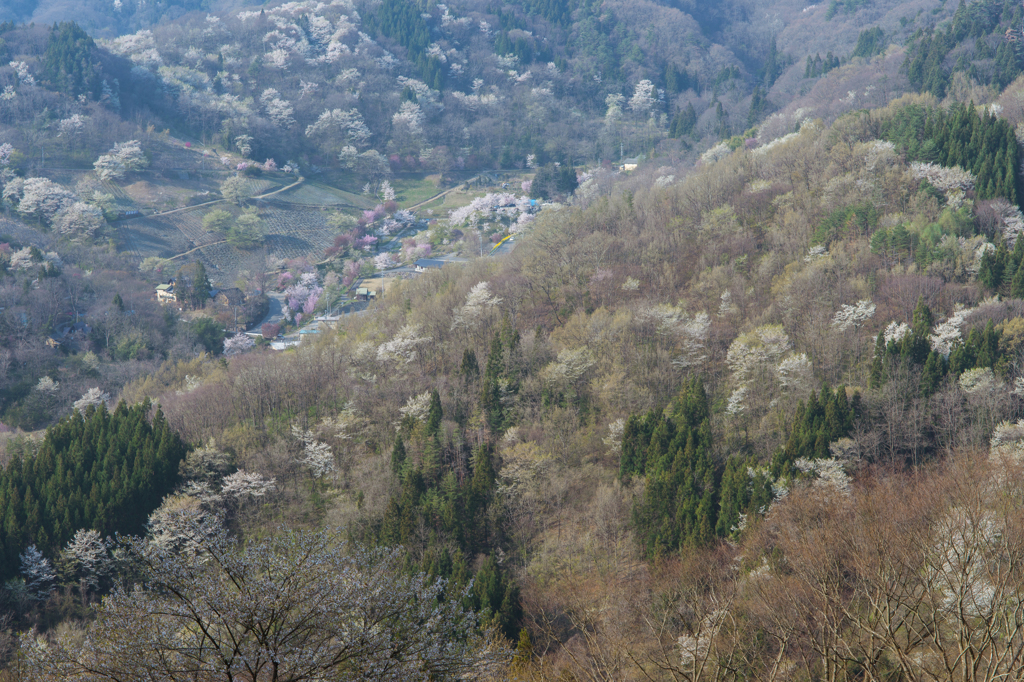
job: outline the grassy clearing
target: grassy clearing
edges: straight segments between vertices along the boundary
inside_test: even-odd
[[[426,200],[443,190],[436,186],[437,176],[423,175],[397,177],[392,179],[391,183],[396,193],[396,200],[400,208],[407,208]]]

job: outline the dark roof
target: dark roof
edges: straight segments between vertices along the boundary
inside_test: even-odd
[[[419,259],[415,262],[415,266],[423,268],[429,268],[440,269],[445,265],[445,261],[437,259],[427,259]]]
[[[224,296],[230,305],[240,305],[244,302],[245,296],[243,292],[239,289],[234,287],[220,290],[218,294]]]

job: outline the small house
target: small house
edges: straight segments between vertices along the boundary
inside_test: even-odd
[[[215,297],[215,301],[230,307],[234,307],[243,305],[245,301],[245,294],[238,287],[233,287],[219,290]]]
[[[625,159],[620,163],[620,170],[623,172],[630,172],[636,169],[642,159],[638,156],[636,157]]]
[[[176,298],[174,292],[174,285],[170,282],[165,284],[161,284],[156,287],[156,296],[159,303],[175,302]]]

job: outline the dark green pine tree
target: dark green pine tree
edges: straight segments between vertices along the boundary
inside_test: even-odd
[[[1010,285],[1010,295],[1014,298],[1024,298],[1024,239],[1018,237],[1014,251],[1011,257],[1011,261],[1014,267],[1014,271]]]
[[[484,375],[482,389],[481,404],[485,414],[490,430],[495,433],[502,432],[504,425],[504,414],[501,402],[501,394],[499,383],[502,377],[502,366],[503,346],[500,334],[496,333],[493,337]]]
[[[99,61],[94,56],[95,44],[92,38],[77,24],[69,21],[53,25],[47,43],[43,60],[43,78],[57,90],[72,97],[86,95],[94,99],[99,99],[101,84]]]
[[[522,615],[518,588],[513,580],[496,562],[493,555],[489,555],[476,575],[471,593],[475,609],[482,614],[483,625],[497,627],[510,640],[515,638]]]
[[[747,126],[752,127],[766,115],[770,107],[770,103],[760,85],[755,87],[751,100],[750,108],[747,120]]]
[[[471,349],[465,349],[460,368],[460,373],[464,382],[468,384],[477,380],[479,376],[480,370],[475,352]]]
[[[406,465],[407,455],[403,439],[399,436],[393,447],[391,455],[391,470],[397,475],[401,473]]]
[[[770,468],[771,474],[774,478],[794,476],[793,462],[801,458],[811,459],[829,457],[829,445],[839,439],[848,436],[853,426],[860,402],[859,394],[855,394],[852,402],[847,399],[845,386],[840,386],[834,392],[824,385],[819,393],[811,393],[806,403],[801,402],[794,417],[788,438],[784,446],[773,457]]]
[[[775,37],[772,36],[769,47],[769,52],[763,68],[763,83],[764,87],[770,89],[781,74],[785,66],[785,58],[779,54]]]
[[[923,337],[927,337],[934,323],[934,316],[929,307],[924,302],[923,296],[919,296],[919,299],[916,305],[913,313],[911,330],[913,334]]]
[[[979,281],[987,287],[991,289],[997,289],[1001,286],[1003,279],[1003,275],[1008,257],[1008,254],[1004,243],[1001,240],[999,245],[995,251],[986,251],[982,256],[977,276]]]
[[[212,286],[208,278],[204,264],[201,261],[197,261],[194,267],[194,276],[192,288],[192,302],[194,307],[199,308],[205,305],[210,296],[212,290]]]
[[[695,110],[692,103],[688,103],[686,107],[677,113],[672,122],[670,132],[670,136],[676,138],[681,138],[690,134],[696,125],[697,117]]]
[[[936,352],[931,351],[922,369],[920,380],[920,390],[922,397],[928,397],[935,393],[938,389],[944,374],[944,365],[942,357]]]
[[[702,382],[695,378],[690,380],[681,396],[673,403],[669,415],[651,413],[654,423],[642,424],[633,419],[623,443],[629,442],[619,470],[647,475],[644,492],[634,508],[634,521],[646,553],[651,557],[676,551],[685,546],[701,546],[711,541],[716,532],[718,511],[718,475],[711,454],[710,410]],[[645,464],[641,471],[636,450],[645,451]],[[642,438],[650,427],[650,438]]]
[[[715,118],[716,122],[715,127],[716,132],[719,138],[724,139],[731,137],[731,128],[728,120],[728,116],[723,107],[722,103],[720,101],[716,103],[716,109]]]
[[[119,533],[141,534],[148,516],[164,496],[173,490],[179,466],[187,448],[171,430],[159,408],[150,422],[151,404],[145,402],[129,408],[122,402],[112,414],[103,406],[86,408],[85,413],[77,411],[49,428],[36,454],[23,460],[16,456],[0,473],[0,508],[3,512],[0,540],[2,551],[0,577],[11,577],[18,572],[18,556],[28,545],[35,544],[45,555],[53,557],[80,528],[93,528],[105,535]]]
[[[431,437],[438,435],[443,416],[443,412],[438,391],[434,388],[431,392],[429,408],[426,423],[426,436]]]

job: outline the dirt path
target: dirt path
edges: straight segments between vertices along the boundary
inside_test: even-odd
[[[414,210],[432,202],[439,198],[443,197],[452,192],[457,190],[465,183],[471,183],[479,179],[479,175],[468,180],[460,182],[454,186],[427,199],[405,209],[403,210]]]
[[[253,199],[263,199],[283,192],[293,188],[303,183],[306,178],[299,176],[298,180],[290,185],[285,186],[273,191],[264,194],[251,197]]]
[[[145,217],[149,218],[163,216],[181,211],[217,204],[226,201],[223,199],[213,201],[154,214]],[[293,188],[304,182],[304,178],[300,176],[296,182],[268,193],[251,197],[249,199],[263,199],[288,190]],[[178,258],[183,257],[207,247],[226,242],[226,238],[216,241],[197,246],[185,252],[180,253],[170,257],[165,260],[174,260]]]
[[[142,217],[151,218],[164,216],[197,208],[218,204],[226,201],[224,198],[202,203],[147,215]],[[267,193],[250,197],[250,199],[264,199],[291,189],[299,185],[304,182],[304,178],[300,176],[296,182]]]
[[[187,251],[170,257],[165,260],[173,260],[185,256],[194,252],[213,245],[224,243],[228,240],[222,239],[217,241],[212,242],[201,245]]]

